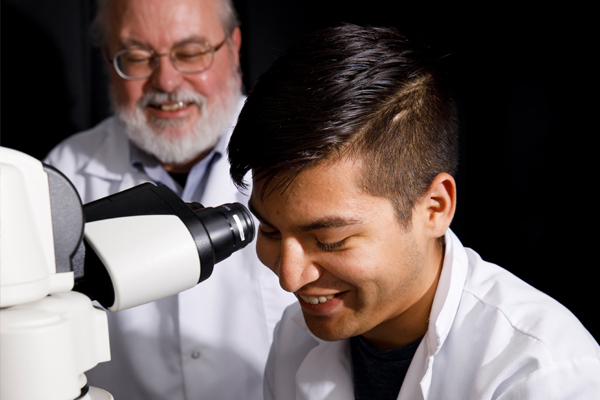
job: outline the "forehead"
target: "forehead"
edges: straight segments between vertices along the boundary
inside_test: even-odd
[[[251,206],[270,223],[277,225],[302,225],[311,220],[317,220],[321,218],[338,216],[353,219],[357,218],[368,220],[379,216],[383,213],[393,212],[392,203],[387,199],[373,196],[362,191],[356,183],[360,164],[356,161],[344,160],[320,164],[309,168],[298,175],[285,189],[270,190],[276,187],[280,178],[276,177],[269,185],[262,196],[264,182],[259,179],[254,181],[251,199]]]
[[[109,45],[128,40],[152,45],[157,48],[164,47],[169,47],[178,42],[193,37],[200,37],[211,42],[223,40],[224,32],[219,15],[219,0],[174,0],[168,1],[146,0],[117,0],[110,3],[107,14],[109,22]]]

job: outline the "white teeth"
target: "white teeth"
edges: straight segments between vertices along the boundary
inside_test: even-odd
[[[187,107],[187,104],[183,102],[177,102],[179,103],[168,104],[164,104],[160,105],[161,110],[166,111],[176,111],[181,109]]]
[[[298,295],[302,300],[310,304],[311,304],[315,305],[320,303],[324,303],[329,300],[333,299],[336,295],[318,296],[306,296]]]

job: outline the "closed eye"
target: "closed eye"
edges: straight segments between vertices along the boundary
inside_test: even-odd
[[[279,231],[266,231],[261,227],[263,226],[259,226],[258,231],[261,236],[268,240],[277,240],[281,239],[281,236]]]
[[[322,243],[318,241],[317,242],[317,246],[324,251],[333,252],[341,250],[348,238],[346,238],[342,240],[334,243]]]

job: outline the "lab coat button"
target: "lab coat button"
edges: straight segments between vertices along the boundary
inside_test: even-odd
[[[193,359],[198,359],[200,357],[201,353],[198,351],[193,351],[191,355]]]

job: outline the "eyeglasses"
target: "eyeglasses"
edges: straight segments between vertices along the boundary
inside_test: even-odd
[[[208,70],[211,66],[214,60],[214,53],[220,49],[226,41],[227,36],[221,43],[214,47],[207,42],[199,42],[193,41],[183,43],[172,48],[168,54],[158,54],[154,50],[142,47],[137,47],[121,50],[114,55],[112,62],[117,73],[123,78],[129,80],[140,80],[145,79],[151,76],[159,63],[159,57],[168,55],[171,62],[178,71],[185,74],[190,74],[199,73]]]

